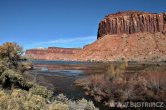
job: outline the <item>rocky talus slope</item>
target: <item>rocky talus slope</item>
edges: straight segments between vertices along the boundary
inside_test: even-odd
[[[106,35],[102,38],[89,45],[84,47],[83,51],[81,51],[75,55],[75,57],[76,59],[78,55],[79,56],[77,60],[92,60],[111,61],[120,60],[124,59],[134,61],[152,61],[150,60],[157,61],[161,61],[165,60],[166,56],[166,36],[161,33],[157,33],[153,34],[149,33],[136,33],[135,34],[131,34],[111,35]]]

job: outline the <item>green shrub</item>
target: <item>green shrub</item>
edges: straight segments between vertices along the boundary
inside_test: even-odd
[[[33,93],[29,92],[19,89],[14,89],[14,90],[8,93],[5,93],[5,92],[1,90],[0,93],[0,110],[97,110],[91,101],[88,101],[84,99],[76,101],[72,101],[68,99],[63,95],[62,94],[56,97],[54,101],[49,104],[47,104],[47,102],[45,98],[44,98],[40,95],[34,95]]]
[[[8,88],[13,89],[13,87],[17,87],[27,90],[33,86],[31,83],[25,81],[23,75],[22,77],[22,73],[20,71],[10,70],[12,69],[8,69],[6,70],[2,73],[0,77],[0,81],[4,88],[5,87],[10,87]]]
[[[59,94],[55,99],[55,100],[51,106],[52,108],[53,106],[53,110],[55,110],[56,107],[56,110],[99,110],[94,106],[93,102],[89,101],[88,101],[85,99],[83,99],[75,101],[70,100],[65,96],[63,94]],[[61,109],[62,108],[64,109]]]
[[[30,93],[29,93],[26,91],[24,91],[20,89],[16,90],[18,89],[13,90],[11,93],[5,93],[2,91],[0,91],[0,110],[45,110],[46,106],[45,99],[38,95],[34,95]]]
[[[44,98],[48,99],[52,99],[51,98],[53,94],[53,92],[49,90],[46,90],[48,89],[42,86],[36,85],[34,85],[30,90],[31,93],[35,95],[39,95]]]
[[[0,84],[1,84],[6,88],[13,89],[14,87],[19,88],[26,90],[29,90],[33,85],[25,80],[23,76],[23,73],[31,66],[27,66],[27,63],[23,62],[26,59],[23,59],[21,55],[22,55],[23,51],[21,46],[20,46],[15,43],[6,42],[8,43],[4,43],[1,47],[0,45]],[[30,64],[28,63],[28,65],[32,65]]]
[[[4,43],[1,47],[0,45],[0,59],[6,62],[6,66],[9,68],[17,68],[19,63],[21,63],[18,61],[21,61],[21,55],[23,54],[23,50],[22,47],[15,43],[7,42],[8,43]]]
[[[61,103],[55,103],[55,102],[49,106],[49,110],[70,110],[67,104]]]

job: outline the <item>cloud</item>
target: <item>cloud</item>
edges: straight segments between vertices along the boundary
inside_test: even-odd
[[[38,48],[39,46],[42,47],[50,46],[54,46],[57,47],[55,46],[64,47],[81,47],[87,44],[91,43],[96,40],[96,36],[84,36],[86,37],[82,37],[68,38],[56,39],[48,41],[35,43],[35,44]]]

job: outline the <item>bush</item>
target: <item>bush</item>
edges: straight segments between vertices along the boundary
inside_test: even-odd
[[[24,91],[20,89],[16,90],[10,91],[12,92],[8,94],[3,92],[4,91],[0,91],[0,109],[3,110],[43,110],[41,109],[45,110],[46,106],[45,101],[45,99],[40,96],[31,94],[31,93],[26,92],[28,91]]]
[[[46,99],[51,99],[52,95],[53,97],[53,92],[48,90],[46,90],[48,89],[42,86],[36,85],[34,85],[30,90],[31,93],[35,95],[38,95]]]
[[[76,101],[72,101],[68,99],[64,96],[62,94],[56,97],[54,101],[49,104],[47,104],[47,102],[45,98],[44,98],[40,95],[34,95],[33,93],[29,92],[20,89],[16,89],[12,91],[10,92],[12,93],[5,93],[5,92],[1,90],[0,93],[0,110],[97,110],[93,104],[93,103],[84,99]],[[64,99],[65,97],[65,101]]]
[[[86,77],[87,78],[83,78],[76,81],[75,82],[76,85],[82,87],[85,91],[86,89],[86,94],[93,96],[94,96],[95,100],[98,101],[104,100],[106,104],[111,106],[112,104],[110,103],[114,103],[115,106],[115,102],[124,102],[129,101],[136,102],[140,101],[147,102],[166,102],[166,79],[165,81],[166,76],[166,72],[161,70],[161,71],[157,68],[153,68],[153,70],[147,71],[142,71],[139,73],[131,73],[133,74],[127,73],[120,73],[123,74],[123,77],[119,77],[119,76],[112,77],[112,73],[111,76],[111,80],[109,79],[110,75],[110,74],[106,73],[109,75],[103,74],[98,74]]]
[[[14,87],[18,88],[17,87],[22,89],[29,90],[33,85],[30,83],[25,81],[23,75],[22,77],[22,73],[20,71],[16,71],[9,69],[6,70],[2,73],[0,77],[0,81],[4,88],[14,89],[12,88]]]
[[[107,68],[106,69],[107,73],[106,71],[107,78],[108,77],[111,79],[117,77],[121,77],[122,79],[123,75],[124,71],[125,73],[127,66],[128,68],[128,62],[126,61],[122,61],[124,62],[120,62],[117,64],[112,64],[114,63],[109,64]]]
[[[53,107],[49,110],[56,110],[54,109],[59,110],[98,110],[91,101],[88,101],[84,99],[79,100],[75,101],[70,100],[63,95],[64,94],[60,94],[54,99],[56,100],[52,103],[50,107]]]
[[[1,46],[0,47],[0,59],[6,62],[6,66],[9,68],[15,68],[16,69],[17,68],[19,63],[21,63],[19,61],[21,60],[21,56],[23,53],[22,47],[16,44],[17,43],[12,43],[8,42],[6,43],[5,43]]]
[[[22,55],[23,51],[21,46],[20,46],[15,43],[12,43],[8,42],[0,46],[0,84],[2,84],[4,88],[13,89],[14,87],[19,88],[26,90],[29,90],[33,85],[25,80],[23,76],[23,73],[28,69],[27,67],[27,63],[23,62],[26,59],[23,59],[21,55]],[[28,64],[30,65],[29,62]]]
[[[59,103],[55,103],[55,102],[49,106],[49,110],[70,110],[67,104]]]

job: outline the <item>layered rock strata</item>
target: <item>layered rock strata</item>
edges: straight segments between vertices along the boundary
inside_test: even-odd
[[[75,48],[62,48],[54,47],[50,47],[47,49],[34,49],[26,50],[25,55],[29,58],[37,59],[52,60],[69,60],[71,59],[71,55],[72,56],[76,53],[82,50],[83,49]]]
[[[140,12],[130,11],[128,12],[121,12],[114,14],[107,15],[99,24],[98,33],[97,39],[98,37],[98,39],[104,36],[105,35],[122,34],[131,34],[141,32],[157,33],[156,32],[166,33],[166,13],[154,14],[155,13]]]

